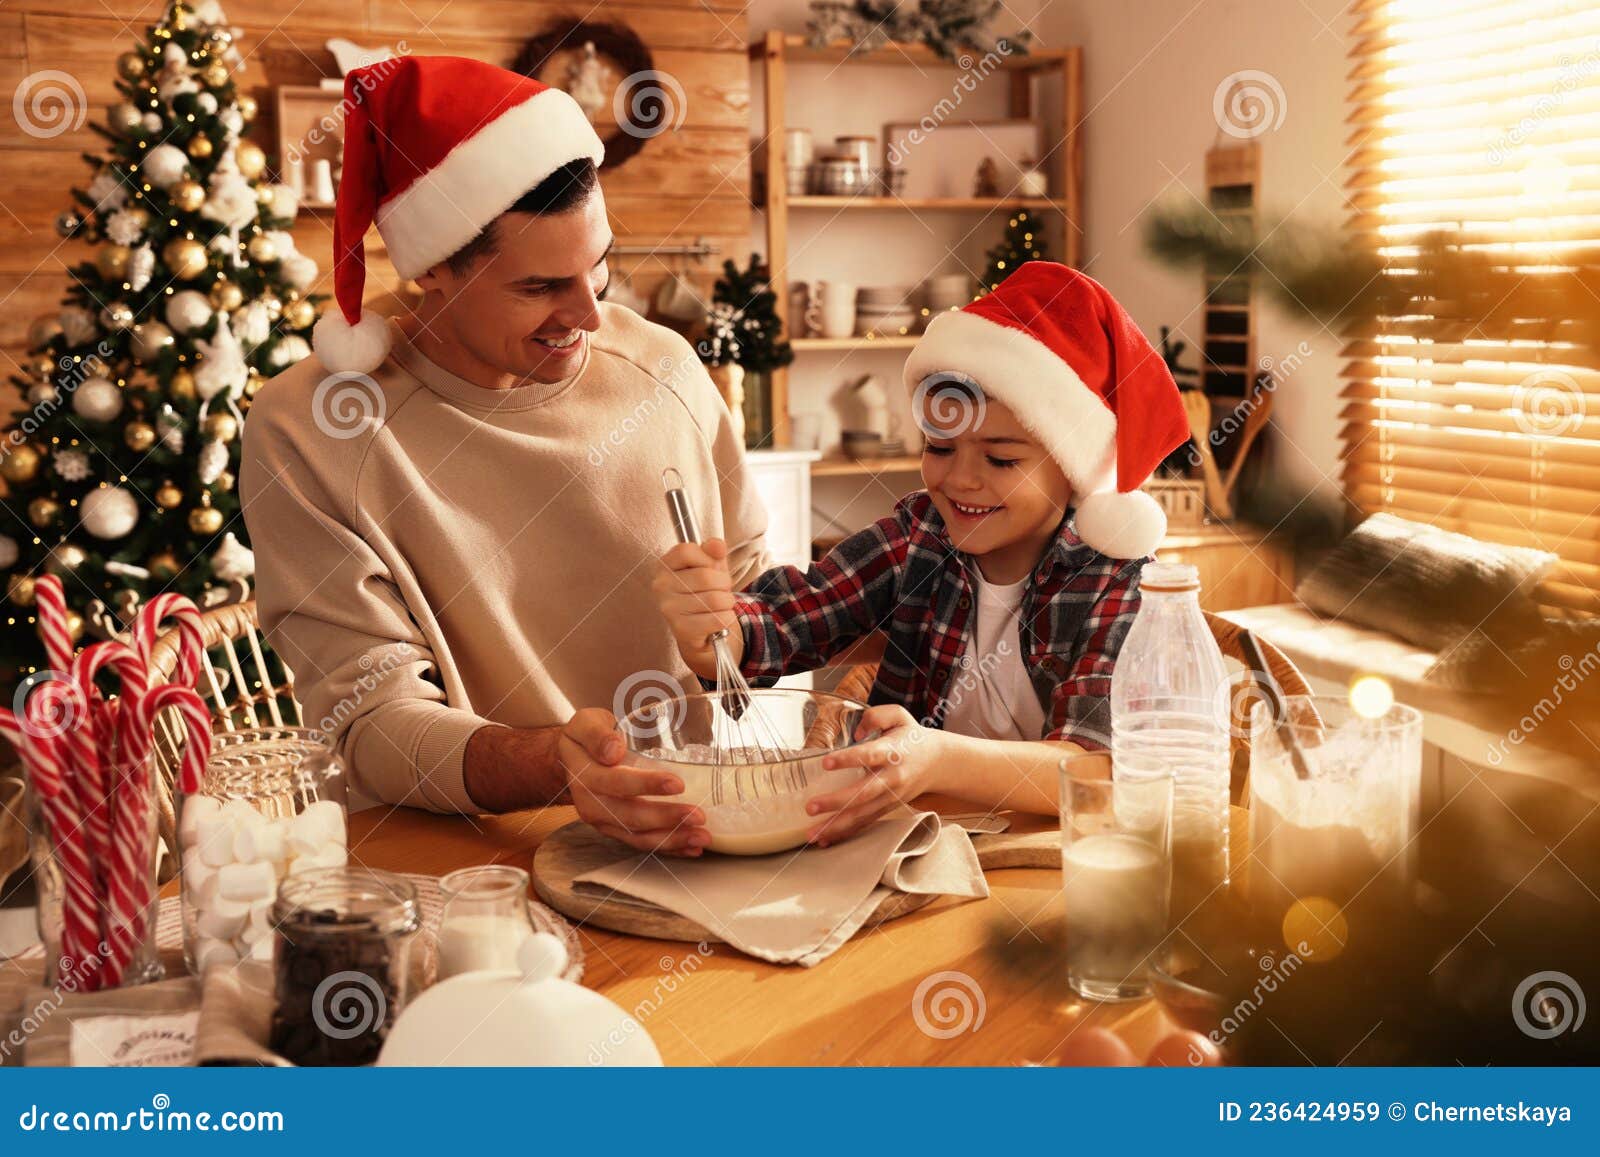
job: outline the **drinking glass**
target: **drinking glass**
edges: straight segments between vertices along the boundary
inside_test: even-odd
[[[1065,758],[1060,765],[1059,809],[1062,835],[1063,877],[1066,918],[1068,983],[1076,994],[1099,1002],[1139,999],[1149,994],[1147,969],[1168,930],[1168,908],[1171,883],[1171,831],[1173,775],[1159,760],[1143,755],[1118,760],[1117,778],[1112,779],[1106,755],[1086,753]]]

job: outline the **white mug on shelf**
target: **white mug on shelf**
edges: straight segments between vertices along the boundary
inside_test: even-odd
[[[820,309],[820,329],[823,337],[841,339],[853,336],[855,327],[857,287],[851,283],[826,281],[819,283]]]
[[[821,425],[821,415],[815,412],[791,412],[790,417],[791,444],[797,449],[808,450],[816,450],[820,447]]]
[[[305,188],[305,177],[303,160],[298,156],[288,158],[284,166],[283,183],[293,190],[298,200],[304,200]]]
[[[332,175],[331,161],[326,158],[320,158],[314,161],[312,169],[312,189],[311,198],[314,203],[326,206],[335,202],[335,190]]]

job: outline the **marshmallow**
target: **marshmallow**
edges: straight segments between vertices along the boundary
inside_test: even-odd
[[[225,940],[202,936],[196,943],[194,954],[196,970],[202,975],[213,966],[231,967],[239,961],[239,954],[233,946]]]
[[[179,833],[184,846],[190,846],[197,840],[199,821],[204,817],[217,815],[221,809],[221,802],[212,796],[195,794],[185,798]]]
[[[205,863],[198,849],[191,847],[184,851],[182,859],[182,875],[183,885],[191,901],[202,906],[207,905],[216,894],[218,869]]]
[[[346,844],[345,818],[343,809],[334,801],[320,800],[312,803],[293,820],[288,835],[288,846],[291,854],[297,856],[316,851],[323,846],[331,843]]]
[[[263,819],[258,823],[253,823],[242,826],[236,831],[234,839],[234,851],[236,860],[241,863],[264,862],[276,862],[285,858],[287,821]]]
[[[274,959],[275,937],[267,936],[256,940],[248,946],[248,959],[269,964]]]
[[[245,903],[219,896],[207,907],[198,912],[195,926],[201,935],[222,940],[230,939],[238,933],[249,913],[249,906]]]
[[[225,810],[213,815],[203,815],[198,819],[195,845],[203,862],[210,867],[219,867],[233,860],[234,828],[234,819]]]
[[[348,852],[342,845],[327,845],[316,851],[297,856],[291,862],[287,874],[291,876],[318,869],[342,867],[348,863]]]
[[[217,892],[220,898],[232,901],[251,902],[272,898],[276,894],[277,882],[276,873],[270,863],[246,862],[225,865],[218,870]]]

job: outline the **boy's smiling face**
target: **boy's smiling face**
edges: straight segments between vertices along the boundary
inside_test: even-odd
[[[943,388],[918,392],[913,404],[921,411],[915,416],[926,438],[921,467],[923,482],[948,529],[953,546],[976,557],[986,581],[1003,584],[1020,581],[1030,573],[1057,532],[1072,498],[1073,488],[1058,464],[1004,404],[986,396]]]

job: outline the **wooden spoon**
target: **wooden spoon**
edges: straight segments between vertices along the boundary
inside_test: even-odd
[[[1192,390],[1181,393],[1201,466],[1207,494],[1207,504],[1218,518],[1226,520],[1232,517],[1231,504],[1210,446],[1211,422],[1211,407],[1209,397],[1201,390]]]
[[[1224,488],[1230,499],[1250,447],[1267,423],[1272,407],[1274,393],[1258,387],[1253,396],[1253,408],[1245,417],[1240,433],[1238,445],[1227,473],[1223,480]]]

